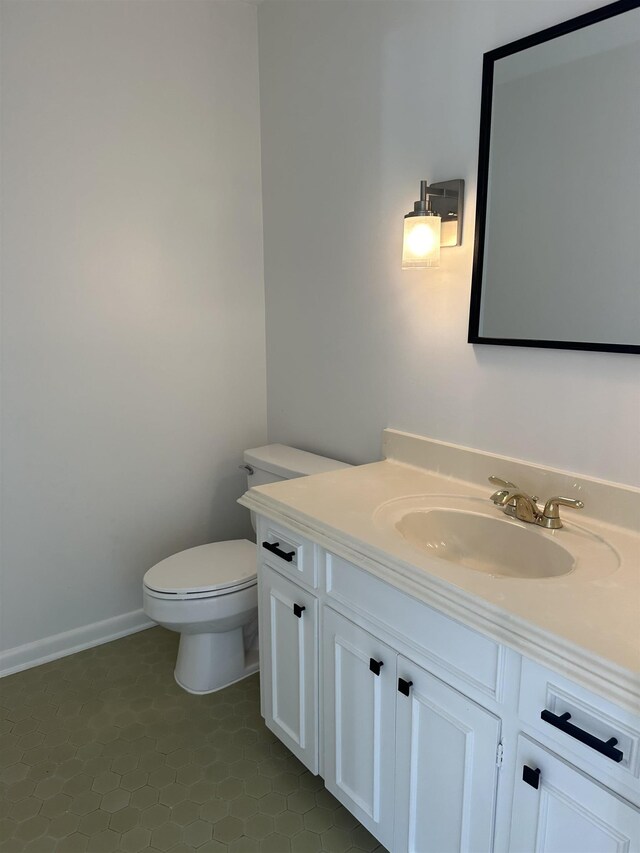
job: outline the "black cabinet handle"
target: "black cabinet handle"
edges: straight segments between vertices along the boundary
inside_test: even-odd
[[[265,540],[262,544],[263,548],[269,551],[285,561],[290,562],[292,561],[295,554],[295,550],[290,552],[285,552],[278,547],[280,543],[279,542],[271,543]]]
[[[523,774],[522,778],[524,782],[525,782],[537,790],[539,788],[539,784],[540,776],[541,772],[539,768],[534,769],[524,764],[523,769]]]
[[[399,677],[398,682],[398,691],[404,695],[409,696],[411,687],[414,683],[411,681],[407,681]]]
[[[293,610],[294,614],[297,618],[301,618],[302,614],[302,613],[306,608],[305,606],[297,605],[299,604],[295,603],[293,605]]]
[[[617,763],[621,762],[624,756],[623,752],[615,747],[618,742],[617,738],[613,737],[606,741],[600,739],[569,722],[571,714],[566,712],[559,716],[545,709],[541,713],[541,719],[588,746]]]
[[[384,665],[382,661],[377,661],[370,657],[369,669],[374,675],[379,676],[381,667]]]

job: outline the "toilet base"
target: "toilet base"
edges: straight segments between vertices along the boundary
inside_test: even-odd
[[[216,633],[181,634],[174,676],[177,684],[187,692],[198,695],[212,693],[239,681],[258,671],[259,665],[257,648],[245,650],[245,641],[242,626],[234,630]]]

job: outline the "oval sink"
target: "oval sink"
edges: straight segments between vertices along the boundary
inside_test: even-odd
[[[419,552],[459,566],[494,577],[533,580],[560,578],[567,576],[579,581],[598,580],[618,569],[621,561],[614,548],[600,536],[572,522],[566,522],[562,529],[550,531],[506,516],[485,499],[459,495],[413,495],[389,501],[378,507],[374,514],[375,523],[392,531]]]
[[[432,552],[434,556],[487,574],[520,578],[543,578],[568,574],[574,567],[575,561],[571,553],[555,541],[539,536],[537,530],[529,530],[519,525],[506,523],[500,519],[449,509],[433,509],[408,512],[397,522],[396,529],[407,540]]]

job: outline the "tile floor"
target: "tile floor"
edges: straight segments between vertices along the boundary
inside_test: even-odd
[[[205,698],[192,696],[179,689],[172,678],[178,635],[155,628],[0,680],[0,852],[5,853],[91,853],[153,851],[216,853],[345,853],[349,851],[386,851],[324,788],[321,778],[312,776],[265,727],[259,713],[259,684],[257,675]]]

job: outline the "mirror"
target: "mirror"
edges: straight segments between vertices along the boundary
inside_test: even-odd
[[[475,247],[468,342],[475,343],[640,353],[640,0],[623,0],[492,51],[484,55]]]

